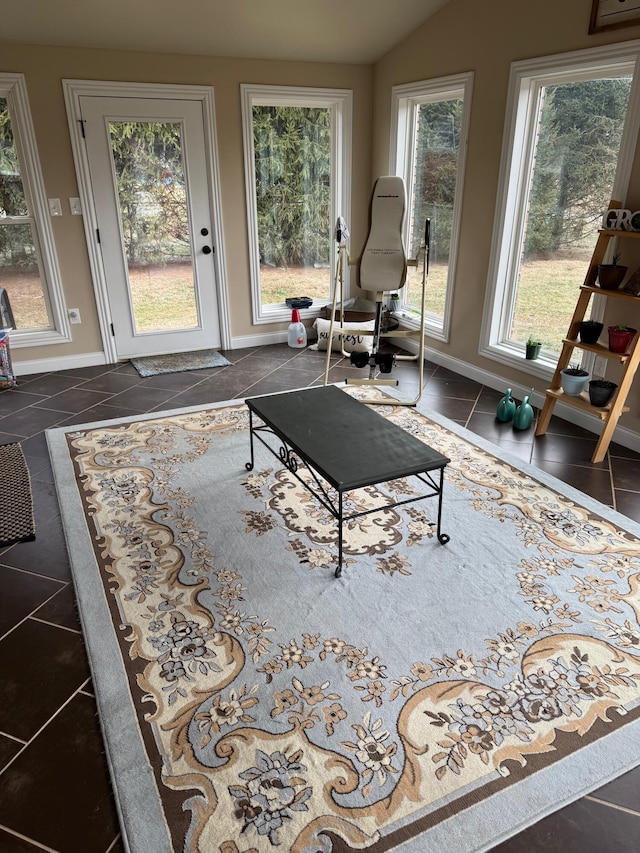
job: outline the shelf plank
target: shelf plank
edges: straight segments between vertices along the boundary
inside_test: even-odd
[[[578,396],[568,395],[564,393],[562,389],[555,389],[551,388],[546,391],[547,395],[564,403],[594,414],[604,421],[606,419],[611,409],[612,401],[604,407],[596,407],[591,404],[589,400],[588,392],[584,391]],[[630,408],[623,406],[621,410],[622,413],[630,411]]]
[[[630,359],[630,352],[622,353],[617,353],[613,352],[607,347],[601,344],[587,344],[582,342],[578,339],[564,338],[563,343],[580,349],[595,353],[596,355],[619,361],[620,363],[624,364]]]
[[[606,290],[596,285],[591,285],[583,284],[579,286],[581,290],[598,295],[620,299],[637,303],[640,302],[640,296],[636,296],[623,290]],[[640,233],[635,236],[640,237]]]

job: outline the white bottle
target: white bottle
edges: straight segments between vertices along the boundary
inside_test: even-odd
[[[292,320],[288,330],[288,345],[293,348],[299,348],[307,346],[307,338],[306,329],[300,318],[300,313],[298,309],[294,309],[292,312]]]

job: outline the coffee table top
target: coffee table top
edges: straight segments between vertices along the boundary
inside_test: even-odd
[[[342,492],[444,467],[450,460],[395,424],[373,409],[334,386],[321,386],[288,392],[247,399],[246,403],[268,426],[336,489]]]

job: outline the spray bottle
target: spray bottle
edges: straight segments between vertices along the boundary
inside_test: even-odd
[[[303,323],[301,322],[299,309],[293,309],[292,314],[292,319],[288,329],[288,345],[293,348],[299,348],[307,346],[307,338],[306,329]]]

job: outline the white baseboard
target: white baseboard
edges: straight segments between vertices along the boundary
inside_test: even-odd
[[[17,378],[24,375],[89,367],[108,363],[103,352],[86,353],[78,355],[23,361],[15,360],[15,350],[12,350],[12,362],[13,370]]]
[[[260,346],[270,345],[287,342],[288,336],[287,330],[282,331],[243,336],[233,337],[231,341],[231,350],[235,349],[250,348]]]

